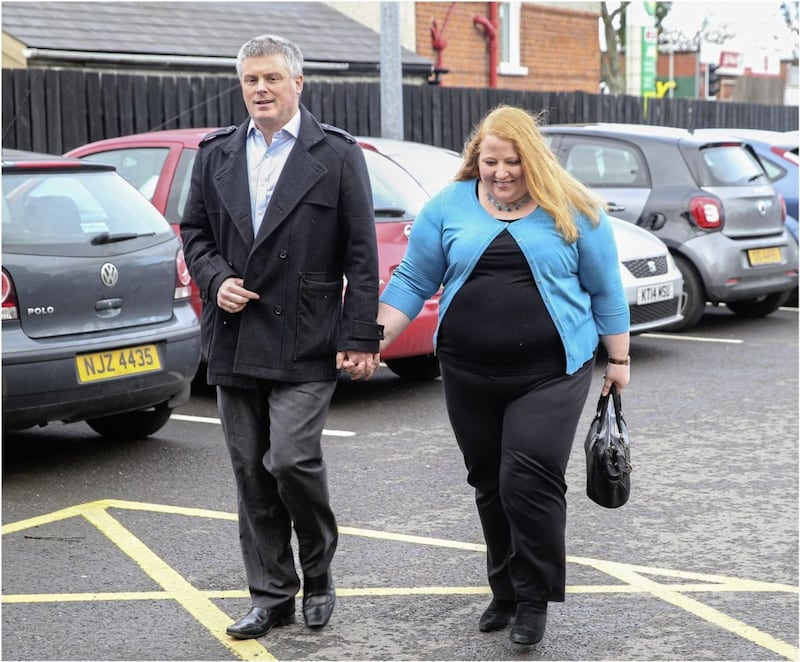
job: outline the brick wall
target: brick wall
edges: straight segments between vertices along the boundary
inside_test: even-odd
[[[527,3],[523,3],[521,11],[520,54],[520,66],[529,68],[526,76],[498,75],[497,87],[505,89],[540,91],[582,91],[593,93],[598,91],[600,72],[600,58],[598,38],[598,14]],[[489,62],[488,41],[484,36],[482,28],[473,26],[473,16],[477,14],[488,17],[488,2],[416,2],[416,30],[417,52],[436,61],[438,57],[431,44],[431,20],[435,20],[439,31],[443,28],[447,45],[442,54],[442,66],[450,71],[442,77],[442,85],[453,87],[487,87],[489,83]]]
[[[692,77],[697,75],[697,61],[698,55],[694,52],[678,52],[673,55],[673,72],[675,77]],[[660,79],[669,79],[669,62],[670,58],[668,53],[659,53],[657,60],[657,77]]]

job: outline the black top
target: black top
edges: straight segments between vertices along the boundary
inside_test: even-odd
[[[560,337],[544,304],[525,257],[511,234],[505,229],[490,245],[478,261],[472,273],[454,297],[441,323],[436,351],[443,360],[466,369],[503,374],[522,374],[548,372],[563,374],[566,369],[565,355]]]

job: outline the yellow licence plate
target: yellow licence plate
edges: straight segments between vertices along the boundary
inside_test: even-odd
[[[780,263],[782,260],[780,247],[770,247],[772,248],[755,249],[751,249],[747,251],[749,262],[751,266]]]
[[[78,355],[75,360],[79,382],[85,383],[116,378],[130,375],[162,370],[162,366],[156,345],[144,345],[82,355]]]

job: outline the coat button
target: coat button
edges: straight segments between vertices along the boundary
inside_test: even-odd
[[[280,259],[284,259],[288,256],[288,252],[285,250],[281,250],[279,254]]]
[[[278,306],[273,309],[274,314],[278,316],[282,315],[283,311],[282,307]]]

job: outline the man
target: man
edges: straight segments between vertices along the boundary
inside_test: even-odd
[[[330,567],[337,543],[336,521],[330,505],[320,438],[340,367],[355,377],[369,377],[375,369],[382,328],[377,325],[378,265],[371,191],[363,154],[349,133],[319,123],[300,103],[303,80],[301,51],[295,44],[268,34],[246,42],[237,56],[237,70],[249,119],[239,126],[211,133],[202,143],[193,169],[191,190],[181,228],[187,265],[203,295],[202,330],[208,383],[216,386],[221,422],[237,482],[240,539],[252,604],[250,612],[226,630],[230,636],[241,639],[261,637],[274,627],[295,622],[295,596],[301,587],[291,546],[292,525],[296,533],[303,578],[303,612],[307,626],[318,629],[328,623],[336,599]]]

